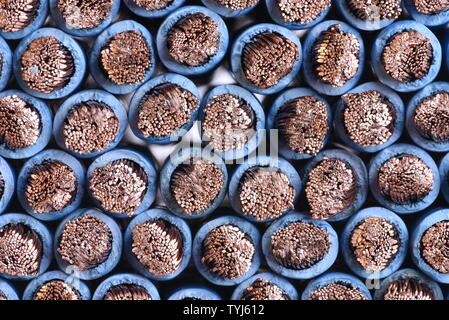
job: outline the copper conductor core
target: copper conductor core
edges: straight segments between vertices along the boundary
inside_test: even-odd
[[[184,211],[187,215],[194,215],[208,208],[216,198],[223,186],[223,173],[217,165],[212,162],[201,160],[195,160],[191,159],[189,163],[185,163],[178,166],[171,176],[170,187],[171,185],[171,192],[177,203]]]
[[[347,33],[340,30],[341,27],[338,23],[330,26],[327,30],[322,31],[315,43],[312,52],[312,59],[316,74],[320,80],[334,87],[342,87],[346,82],[354,77],[359,68],[359,59],[360,45],[359,41],[355,35],[351,33]]]
[[[355,173],[350,165],[344,161],[336,158],[326,158],[317,164],[309,173],[305,191],[307,200],[310,207],[311,218],[327,220],[347,209],[352,204],[355,199],[357,190],[357,185]]]
[[[440,92],[427,97],[422,100],[416,108],[413,118],[414,123],[419,133],[426,138],[438,142],[445,142],[449,140],[449,94],[446,92]]]
[[[422,256],[427,263],[434,269],[441,273],[448,274],[449,272],[449,221],[441,221],[435,224],[426,230],[422,237],[420,247]]]
[[[161,219],[157,219],[140,224],[134,227],[132,231],[132,251],[141,264],[146,267],[149,272],[155,276],[161,277],[170,275],[178,270],[183,259],[183,238],[181,232],[176,226],[165,220]]]
[[[345,129],[348,134],[350,139],[363,147],[376,146],[386,143],[393,133],[396,116],[393,106],[389,100],[379,92],[374,90],[370,90],[358,93],[346,94],[342,96],[345,105],[343,118]]]
[[[231,94],[223,94],[214,97],[206,106],[204,110],[204,120],[202,125],[205,135],[213,146],[214,150],[221,152],[225,152],[233,149],[237,150],[243,148],[250,138],[255,132],[256,119],[253,108],[239,97]]]
[[[40,115],[34,107],[16,95],[7,96],[0,99],[0,144],[4,144],[7,148],[12,150],[29,147],[35,144],[40,137],[41,127],[41,120]]]
[[[141,286],[136,284],[125,283],[110,287],[105,295],[103,300],[152,300],[152,298],[145,288]]]
[[[137,117],[137,125],[139,129],[145,137],[157,136],[158,137],[171,135],[178,129],[188,122],[193,112],[199,108],[199,101],[193,93],[175,84],[169,83],[165,83],[152,88],[141,101],[139,107]]]
[[[239,198],[242,211],[245,215],[249,215],[260,221],[281,216],[287,209],[293,209],[294,205],[295,189],[291,184],[287,175],[277,168],[271,167],[251,167],[243,175],[239,183]]]
[[[308,223],[300,222],[293,222],[281,228],[280,228],[273,233],[270,240],[272,254],[276,261],[278,263],[286,268],[297,270],[301,270],[308,269],[322,260],[329,251],[331,246],[328,232],[321,228]]]
[[[301,24],[305,24],[311,22],[316,19],[319,15],[331,5],[331,0],[277,0],[276,3],[280,11],[282,17],[285,22],[295,22]]]
[[[62,260],[71,265],[76,266],[78,270],[85,271],[96,267],[103,263],[108,257],[112,248],[112,234],[107,224],[92,214],[79,217],[66,223],[66,224],[59,240],[57,251],[61,256]]]
[[[119,122],[113,111],[104,103],[92,100],[88,100],[81,103],[73,107],[68,113],[63,125],[64,145],[69,149],[80,154],[88,154],[94,152],[100,152],[105,150],[115,139],[119,131]]]
[[[34,295],[33,300],[81,300],[78,292],[68,284],[61,280],[53,280],[46,283],[37,289]]]
[[[32,168],[27,179],[25,191],[26,200],[31,209],[36,213],[48,213],[54,211],[59,211],[67,207],[74,199],[77,188],[77,179],[73,171],[69,166],[62,162],[57,160],[46,160]]]
[[[110,81],[118,85],[130,85],[143,82],[147,71],[152,67],[150,49],[146,40],[139,32],[133,30],[122,32],[114,35],[100,52],[101,56],[101,67]]]
[[[12,276],[17,276],[21,277],[26,276],[36,276],[39,272],[43,252],[41,239],[39,235],[27,225],[20,223],[16,224],[10,224],[0,227],[0,273],[6,274]]]
[[[283,290],[278,286],[265,279],[257,278],[250,286],[246,288],[241,297],[241,300],[290,300]]]
[[[383,298],[385,300],[434,300],[434,295],[432,291],[426,284],[419,281],[413,278],[406,279],[402,279],[394,281],[390,283]]]
[[[172,4],[173,0],[132,0],[132,2],[139,7],[143,8],[150,11],[160,10],[165,8]]]
[[[298,153],[305,154],[315,155],[323,148],[326,135],[329,131],[328,120],[328,112],[325,104],[320,100],[311,96],[306,96],[297,98],[289,102],[279,110],[276,120],[276,127],[280,130],[280,134],[288,148]]]
[[[67,27],[74,29],[91,29],[98,26],[106,19],[110,16],[110,11],[113,4],[113,0],[58,0],[57,7],[63,18]]]
[[[344,283],[335,282],[318,288],[311,292],[310,296],[310,300],[368,300],[359,289],[353,287],[348,284]]]
[[[98,201],[103,209],[110,212],[125,214],[129,216],[133,215],[140,205],[145,195],[147,188],[147,176],[143,168],[133,161],[126,159],[120,159],[111,162],[102,167],[98,167],[94,169],[90,181],[89,188],[93,197]]]
[[[0,171],[0,200],[1,200],[4,193],[5,185],[5,181],[4,181],[2,173]]]
[[[2,32],[17,32],[22,30],[29,26],[33,21],[37,14],[40,4],[40,0],[0,0],[0,28]]]
[[[21,73],[22,79],[30,89],[41,93],[48,94],[61,89],[68,84],[75,71],[74,59],[69,49],[54,36],[45,36],[34,40],[30,42],[26,50],[21,57]]]
[[[369,1],[363,0],[346,0],[347,5],[353,15],[357,18],[361,20],[368,21],[377,21],[387,19],[397,19],[401,15],[402,11],[400,0],[373,0]]]
[[[385,219],[376,217],[369,217],[362,221],[352,232],[350,240],[351,248],[356,259],[363,268],[369,272],[379,272],[385,269],[391,263],[398,253],[400,244],[398,232],[396,228],[392,223]]]
[[[235,279],[245,274],[250,269],[255,251],[255,247],[250,237],[243,232],[238,226],[229,225],[222,225],[211,230],[207,236],[203,241],[201,262],[208,268],[210,272],[220,277],[230,279]]]
[[[447,0],[414,0],[413,2],[416,9],[420,13],[429,15],[438,14],[449,9],[449,1]]]
[[[232,10],[241,10],[252,7],[253,6],[259,1],[257,0],[217,0],[218,3],[223,6]]]
[[[391,37],[383,50],[382,57],[382,63],[387,74],[397,81],[405,83],[414,81],[422,78],[427,74],[432,64],[433,58],[433,48],[430,40],[416,30],[408,30],[396,34]]]
[[[242,53],[241,61],[243,72],[248,81],[257,87],[262,89],[266,89],[274,86],[284,77],[288,75],[292,70],[295,62],[299,60],[299,54],[298,47],[294,42],[280,34],[275,32],[263,32],[254,36],[245,46]]]
[[[190,66],[199,66],[208,62],[211,57],[215,55],[219,47],[220,37],[218,26],[213,19],[203,13],[200,12],[188,15],[180,20],[168,31],[167,42],[168,53],[176,62]]]
[[[423,160],[413,155],[406,154],[392,157],[388,160],[379,168],[377,178],[379,187],[382,194],[395,203],[400,204],[407,204],[419,202],[432,191],[434,180],[432,170],[427,166]]]

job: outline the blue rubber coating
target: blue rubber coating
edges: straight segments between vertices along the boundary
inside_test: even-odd
[[[60,240],[67,223],[81,217],[88,215],[93,215],[107,225],[112,237],[111,250],[106,260],[97,266],[87,270],[77,270],[77,276],[83,280],[92,280],[97,279],[111,272],[116,266],[120,260],[123,244],[122,233],[119,225],[113,219],[97,210],[92,208],[85,209],[79,209],[65,218],[59,225],[56,230],[53,244],[56,261],[60,270],[69,274],[77,267],[70,264],[64,260],[57,250],[59,246]]]
[[[337,222],[346,219],[356,212],[362,207],[366,200],[368,192],[368,175],[366,167],[362,160],[357,155],[342,149],[328,149],[319,153],[307,163],[300,173],[303,180],[302,182],[304,186],[307,184],[309,174],[322,160],[330,158],[331,159],[338,159],[344,162],[352,168],[355,178],[357,187],[354,201],[349,207],[327,220],[330,222]]]
[[[258,220],[253,216],[244,214],[241,207],[240,200],[240,193],[239,186],[245,172],[250,169],[256,167],[265,167],[276,168],[286,175],[291,185],[295,191],[293,202],[295,204],[298,200],[303,184],[300,176],[293,165],[285,159],[279,157],[261,156],[256,156],[254,157],[250,157],[241,164],[237,166],[231,176],[228,191],[228,197],[233,210],[240,214],[244,218],[254,223],[264,223],[272,221],[284,215],[292,210],[291,208],[286,209],[279,217],[262,220]]]
[[[449,209],[441,208],[436,208],[431,210],[424,215],[419,218],[415,225],[412,229],[410,240],[410,247],[411,257],[414,264],[425,274],[429,277],[438,282],[446,284],[449,284],[449,274],[440,272],[436,270],[429,264],[423,259],[420,248],[421,244],[421,240],[423,236],[427,229],[431,227],[435,224],[441,221],[449,220]]]
[[[449,94],[449,82],[432,82],[419,91],[410,99],[407,107],[406,116],[406,127],[410,137],[418,146],[426,150],[433,152],[449,152],[449,141],[444,141],[440,142],[434,141],[425,137],[421,135],[416,126],[414,121],[415,111],[416,109],[425,98],[432,96],[436,94],[445,92]]]
[[[349,8],[347,4],[348,0],[334,0],[338,13],[343,16],[345,20],[349,22],[351,25],[360,30],[369,31],[374,31],[382,29],[389,25],[395,21],[395,19],[385,19],[369,21],[370,20],[363,20],[356,17]],[[399,6],[401,6],[401,0],[398,1]]]
[[[275,24],[261,23],[250,27],[243,31],[233,43],[230,54],[230,64],[231,70],[236,81],[242,86],[254,93],[265,95],[273,94],[282,90],[290,84],[296,77],[300,69],[303,60],[302,53],[302,49],[300,41],[296,34],[292,31],[284,27]],[[241,64],[243,52],[246,45],[251,42],[255,36],[264,32],[277,33],[293,42],[298,48],[299,59],[294,63],[292,69],[289,74],[279,80],[277,84],[265,89],[257,87],[247,79],[243,71],[242,62]]]
[[[217,209],[223,201],[227,192],[228,178],[228,174],[226,166],[222,159],[215,154],[208,152],[208,150],[195,147],[190,147],[174,151],[165,161],[160,171],[160,190],[161,196],[168,209],[173,213],[182,218],[189,219],[193,219],[204,218]],[[215,164],[219,168],[223,175],[223,184],[218,194],[211,204],[205,210],[191,214],[187,214],[182,207],[178,204],[171,191],[171,178],[178,166],[184,163],[188,163],[190,159],[202,159]]]
[[[75,26],[67,24],[65,20],[57,6],[59,0],[49,0],[50,10],[51,15],[53,21],[59,29],[73,36],[80,37],[86,37],[95,36],[102,32],[104,29],[110,25],[118,13],[120,8],[120,0],[113,0],[112,4],[109,10],[109,14],[107,18],[102,21],[99,25],[93,28],[77,28],[75,24]],[[82,17],[78,17],[78,19],[82,19]]]
[[[371,90],[378,92],[391,103],[395,117],[392,134],[387,141],[379,145],[365,147],[353,141],[350,137],[344,125],[344,112],[346,108],[345,100],[345,96],[340,97],[337,103],[334,120],[334,125],[335,131],[339,138],[348,146],[360,152],[375,153],[395,143],[401,136],[404,128],[405,118],[405,112],[404,105],[400,96],[395,92],[389,88],[378,82],[369,82],[362,84],[347,92],[346,94],[354,94],[365,92]]]
[[[39,0],[39,7],[34,18],[29,25],[21,30],[14,32],[3,32],[0,27],[0,36],[6,39],[11,40],[16,40],[21,39],[29,35],[29,34],[42,27],[48,15],[48,0]]]
[[[172,214],[167,210],[158,208],[154,208],[146,211],[133,219],[128,226],[124,234],[124,251],[126,259],[136,271],[148,278],[159,281],[167,281],[176,278],[188,266],[192,253],[192,238],[189,225],[182,219]],[[154,275],[142,264],[140,262],[132,251],[132,231],[136,226],[149,221],[157,220],[161,219],[176,227],[179,231],[182,237],[183,242],[182,245],[182,249],[183,255],[182,260],[177,270],[169,275],[161,276]]]
[[[0,37],[0,56],[2,64],[1,63],[0,70],[0,91],[3,91],[6,87],[11,77],[12,69],[12,54],[13,54],[8,44],[4,39]]]
[[[189,299],[193,298],[201,300],[222,300],[222,298],[214,291],[208,288],[194,286],[196,287],[183,287],[179,289],[178,289],[170,295],[167,299],[168,300],[182,300]]]
[[[449,204],[449,154],[448,152],[440,161],[439,166],[439,170],[441,186],[441,192],[445,201]]]
[[[0,295],[3,295],[6,299],[7,300],[20,300],[19,297],[19,296],[15,288],[11,283],[6,280],[2,279],[0,279]]]
[[[327,145],[332,131],[332,111],[329,103],[325,99],[312,89],[306,88],[293,88],[285,91],[276,98],[267,114],[266,124],[267,134],[269,130],[278,130],[276,122],[279,111],[288,103],[293,100],[300,97],[306,97],[308,96],[313,97],[325,104],[327,110],[328,124],[328,130],[323,141],[323,145],[322,150]],[[313,154],[299,153],[291,149],[286,144],[279,131],[278,147],[279,153],[285,158],[289,160],[300,160],[313,158]],[[271,131],[269,136],[272,137]]]
[[[265,120],[265,112],[259,100],[249,91],[237,85],[220,85],[207,92],[203,98],[201,104],[198,116],[198,119],[203,125],[205,117],[205,110],[208,104],[213,101],[215,96],[227,94],[233,95],[238,97],[247,103],[253,110],[255,117],[255,132],[249,139],[243,147],[239,149],[233,149],[223,152],[214,151],[215,153],[220,155],[224,160],[234,160],[246,157],[254,151],[260,145],[264,138]],[[204,145],[207,145],[207,148],[213,148],[212,144],[208,144],[208,140],[201,125],[198,125]]]
[[[109,289],[115,286],[123,284],[132,284],[140,286],[144,288],[150,296],[152,300],[161,300],[157,289],[153,283],[149,280],[141,276],[136,274],[126,273],[118,273],[107,278],[97,287],[93,295],[92,300],[103,300],[105,295],[108,293]]]
[[[119,144],[125,134],[128,123],[127,111],[121,101],[111,94],[103,90],[89,89],[77,93],[66,99],[58,109],[53,120],[53,135],[58,146],[69,153],[78,158],[92,158],[111,150]],[[117,134],[114,139],[107,148],[101,151],[95,151],[85,154],[81,154],[66,147],[63,130],[66,118],[71,110],[82,103],[91,100],[101,102],[108,106],[111,111],[113,112],[119,123],[119,128]]]
[[[43,28],[37,30],[21,41],[14,52],[13,61],[13,69],[16,81],[23,91],[38,98],[47,99],[58,99],[66,97],[76,90],[82,83],[85,75],[87,66],[85,53],[81,46],[69,35],[55,28]],[[23,55],[27,50],[30,43],[34,40],[48,36],[53,36],[65,46],[70,52],[73,58],[75,69],[74,73],[71,77],[67,85],[60,89],[54,91],[48,94],[31,89],[22,78],[22,66],[21,59]]]
[[[449,10],[444,10],[438,13],[434,14],[426,14],[419,12],[416,8],[414,4],[415,0],[404,0],[404,6],[407,12],[412,19],[429,27],[441,27],[447,25],[449,22]]]
[[[33,280],[28,283],[23,294],[23,300],[33,300],[35,294],[40,287],[49,282],[57,280],[63,281],[73,289],[79,294],[81,300],[91,300],[91,293],[89,287],[82,281],[74,275],[68,275],[60,271],[50,271],[45,273]]]
[[[173,11],[182,6],[185,2],[185,0],[173,0],[167,7],[157,10],[148,10],[143,7],[138,7],[133,0],[123,0],[123,1],[130,11],[139,16],[146,18],[160,18],[165,16],[169,14]]]
[[[255,226],[249,222],[241,218],[234,216],[223,216],[204,223],[197,232],[193,241],[193,261],[198,272],[207,280],[215,285],[226,286],[233,286],[239,284],[253,275],[259,268],[261,261],[260,236],[259,232]],[[237,227],[250,238],[254,246],[255,251],[253,257],[251,266],[247,272],[240,276],[234,279],[230,279],[218,276],[210,271],[206,265],[201,262],[203,250],[202,249],[203,242],[210,232],[214,229],[223,225],[232,225]]]
[[[402,269],[396,272],[385,279],[380,283],[380,287],[375,291],[373,296],[375,300],[383,300],[385,294],[388,288],[391,283],[400,280],[411,279],[415,279],[415,280],[429,288],[433,294],[435,300],[445,300],[441,289],[438,283],[435,282],[415,269],[407,268],[406,269]]]
[[[344,22],[336,20],[326,20],[313,27],[308,33],[305,40],[303,48],[304,63],[302,71],[303,71],[303,76],[307,84],[313,89],[322,94],[332,96],[342,95],[355,86],[359,82],[363,72],[365,63],[365,49],[363,39],[357,30]],[[357,39],[359,43],[359,53],[358,55],[359,63],[357,71],[351,79],[347,80],[345,84],[339,87],[334,87],[331,85],[322,81],[321,79],[317,77],[313,60],[314,56],[313,52],[315,43],[320,36],[322,32],[327,30],[331,26],[336,24],[340,25],[340,30],[345,33],[353,34]]]
[[[22,159],[31,157],[44,149],[50,141],[52,134],[52,127],[53,117],[52,112],[46,102],[18,90],[8,90],[6,91],[0,92],[0,98],[15,95],[33,107],[39,113],[40,121],[41,131],[37,140],[33,145],[27,147],[15,149],[10,149],[4,144],[0,144],[0,156],[12,159]]]
[[[294,212],[289,214],[270,225],[263,235],[262,238],[262,250],[268,265],[274,272],[288,278],[297,279],[311,279],[327,271],[333,264],[337,258],[339,247],[338,235],[331,225],[325,221],[317,219],[313,219],[304,213]],[[299,270],[285,267],[278,263],[272,253],[271,240],[271,236],[280,229],[282,229],[295,222],[300,222],[309,224],[320,228],[326,231],[328,234],[330,245],[329,251],[326,254],[322,259],[307,269]]]
[[[229,43],[229,35],[227,27],[225,23],[221,17],[213,11],[201,6],[185,6],[178,9],[169,15],[160,26],[158,30],[156,42],[159,56],[164,66],[170,70],[170,71],[184,75],[202,75],[214,69],[220,64],[226,53]],[[216,52],[208,61],[201,65],[197,66],[190,66],[186,64],[181,64],[172,58],[168,51],[167,44],[168,35],[173,26],[180,20],[191,14],[195,14],[198,13],[202,13],[212,19],[218,27],[219,39],[219,44]]]
[[[4,158],[0,157],[0,176],[3,181],[4,186],[3,187],[3,192],[0,196],[0,214],[4,212],[7,209],[12,198],[16,187],[16,174],[11,166]]]
[[[252,6],[239,10],[234,10],[222,5],[216,0],[201,0],[204,6],[205,6],[211,10],[224,17],[228,18],[232,18],[241,16],[247,14],[255,8],[256,8],[259,2],[259,0],[255,2]]]
[[[17,183],[17,193],[18,199],[23,209],[32,216],[40,220],[49,221],[61,219],[75,210],[79,207],[84,195],[85,173],[85,169],[83,165],[80,161],[64,151],[53,149],[47,149],[30,158],[22,167],[19,173]],[[46,160],[63,162],[65,164],[72,170],[76,178],[76,192],[73,197],[73,199],[66,207],[61,210],[42,213],[36,213],[29,205],[26,195],[27,181],[32,170],[37,166],[41,164]]]
[[[235,288],[231,297],[231,300],[241,300],[242,296],[247,288],[251,286],[257,279],[263,279],[280,288],[283,292],[288,298],[290,300],[299,300],[299,296],[297,291],[295,287],[286,279],[273,273],[266,272],[262,273],[256,274],[251,277],[240,284]]]
[[[191,113],[189,121],[184,124],[178,129],[173,132],[170,136],[153,136],[145,137],[144,135],[138,127],[138,117],[141,104],[148,94],[157,86],[168,83],[174,84],[190,92],[200,101],[201,97],[199,90],[191,80],[184,76],[172,73],[165,73],[157,76],[140,87],[134,94],[129,106],[129,118],[130,128],[137,137],[149,143],[156,144],[168,144],[177,142],[190,130],[197,118],[199,107]]]
[[[279,0],[265,0],[266,7],[269,14],[272,20],[277,24],[292,30],[302,30],[311,28],[320,22],[326,17],[330,10],[331,4],[324,10],[319,13],[312,21],[306,23],[292,22],[286,22],[283,18],[280,10],[278,4]]]
[[[408,251],[408,244],[409,236],[407,227],[401,218],[393,212],[387,209],[380,207],[369,207],[358,212],[349,219],[340,235],[340,245],[343,257],[350,270],[358,276],[364,278],[385,278],[399,269],[404,261]],[[388,266],[379,272],[375,272],[364,269],[357,260],[351,247],[351,238],[354,230],[367,219],[372,217],[380,218],[386,220],[393,225],[397,232],[399,243],[399,249],[395,256],[388,264]]]
[[[422,88],[435,79],[440,69],[442,60],[442,49],[439,41],[435,35],[425,26],[417,22],[409,20],[395,22],[380,32],[373,43],[371,50],[371,65],[374,73],[380,82],[393,89],[400,92],[410,92],[418,90]],[[433,60],[429,70],[425,76],[419,79],[409,82],[401,82],[394,79],[385,71],[382,60],[382,54],[385,47],[392,37],[397,34],[408,30],[414,30],[420,33],[430,41],[433,51]]]
[[[52,246],[53,236],[47,227],[43,223],[32,217],[28,215],[19,213],[9,213],[0,215],[0,227],[10,224],[24,224],[37,233],[42,243],[42,255],[40,264],[38,274],[34,276],[15,276],[3,273],[0,273],[1,277],[12,280],[30,280],[44,273],[48,268],[51,262],[53,253]]]
[[[325,286],[329,285],[333,283],[339,283],[344,284],[351,287],[359,290],[368,300],[372,300],[371,294],[368,289],[363,282],[354,276],[345,273],[337,272],[329,272],[309,282],[301,296],[301,300],[310,300],[311,294],[316,290]]]
[[[399,214],[411,214],[425,209],[433,203],[437,197],[440,189],[440,178],[437,166],[430,155],[422,149],[413,145],[401,143],[391,145],[391,146],[379,152],[371,159],[368,170],[369,176],[369,185],[372,194],[379,204]],[[421,200],[417,202],[408,204],[399,204],[395,203],[384,196],[381,191],[377,181],[378,169],[387,161],[391,158],[399,155],[413,155],[419,158],[432,170],[434,182],[432,191]]]
[[[157,64],[156,53],[151,33],[143,25],[132,20],[123,20],[113,24],[107,28],[97,37],[93,46],[92,47],[89,58],[89,65],[91,74],[97,83],[105,90],[114,94],[128,94],[140,87],[144,83],[149,80],[155,71]],[[100,65],[101,63],[101,52],[113,37],[120,33],[126,32],[129,31],[136,31],[145,39],[150,53],[150,58],[151,66],[146,72],[143,81],[133,84],[129,84],[119,85],[111,81],[102,69]]]
[[[157,190],[157,173],[156,168],[152,160],[145,155],[137,151],[127,148],[117,148],[102,155],[96,158],[89,167],[87,171],[88,186],[92,177],[93,171],[97,168],[106,166],[107,164],[116,160],[125,159],[130,160],[138,164],[144,171],[147,177],[147,189],[140,205],[133,214],[133,217],[141,213],[149,208],[155,199]],[[88,187],[88,192],[90,197],[98,208],[115,218],[130,218],[125,213],[113,212],[108,211],[101,207],[101,204],[92,195],[90,191],[90,187]]]

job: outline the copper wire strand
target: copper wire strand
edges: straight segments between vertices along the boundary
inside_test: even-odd
[[[421,100],[415,110],[413,117],[413,121],[419,133],[426,138],[436,142],[445,142],[449,140],[449,93],[445,92],[437,92]]]
[[[102,167],[98,167],[93,170],[92,176],[89,182],[89,188],[93,197],[98,201],[103,209],[107,211],[124,214],[131,217],[141,204],[146,193],[148,185],[148,178],[143,168],[135,162],[127,159],[118,159],[110,162]]]
[[[61,280],[51,280],[38,288],[34,294],[33,300],[41,300],[45,301],[58,300],[81,300],[80,294],[71,286],[65,282]]]
[[[434,295],[432,291],[426,284],[419,280],[412,278],[406,278],[394,281],[389,284],[385,293],[383,297],[384,300],[434,300]]]
[[[238,150],[243,148],[250,138],[255,134],[256,118],[254,111],[242,98],[231,94],[222,94],[213,97],[204,109],[204,120],[202,124],[204,134],[217,152],[226,152],[232,149]]]
[[[139,105],[137,115],[137,126],[141,133],[146,137],[155,137],[169,136],[173,134],[190,120],[192,113],[198,109],[199,105],[199,101],[193,93],[173,83],[163,83],[150,90],[142,99]]]
[[[361,0],[345,0],[347,5],[351,12],[354,16],[361,20],[368,21],[377,21],[387,19],[398,19],[402,12],[401,4],[399,0],[373,0],[369,1]]]
[[[431,266],[435,270],[441,273],[445,274],[449,274],[449,220],[445,220],[436,223],[427,229],[424,233],[421,239],[420,243],[420,247],[421,255],[425,262]]]
[[[280,109],[276,117],[276,126],[280,131],[281,138],[285,141],[286,146],[297,153],[315,155],[323,148],[325,138],[329,130],[328,121],[328,112],[325,104],[320,99],[310,96],[295,98]]]
[[[21,277],[24,276],[28,277],[35,276],[39,273],[43,252],[43,246],[42,241],[37,232],[32,229],[27,225],[21,223],[11,224],[13,223],[0,227],[0,273]]]
[[[167,41],[167,47],[169,55],[177,62],[189,66],[201,66],[208,62],[218,51],[220,40],[220,35],[218,26],[213,19],[201,12],[198,12],[184,17],[175,23],[168,32]]]
[[[369,90],[365,92],[344,94],[342,97],[345,107],[343,113],[343,120],[346,132],[351,140],[364,147],[375,146],[381,145],[389,140],[393,134],[396,117],[393,105],[381,92],[373,90]]]
[[[347,209],[354,201],[356,197],[358,187],[355,173],[350,164],[342,160],[335,158],[325,158],[318,163],[308,174],[308,178],[305,189],[306,198],[310,209],[310,213],[313,218],[326,220],[331,218]]]
[[[201,263],[205,265],[209,271],[219,277],[229,279],[235,279],[248,272],[251,266],[255,251],[255,247],[250,237],[246,234],[237,226],[228,224],[229,225],[222,225],[211,230],[202,242],[202,252]]]
[[[143,8],[150,11],[160,10],[166,8],[172,4],[174,0],[132,0],[133,3],[137,6],[141,8]]]
[[[381,62],[387,74],[395,80],[404,83],[412,82],[422,78],[428,74],[434,58],[432,45],[429,39],[416,30],[405,30],[394,35],[389,39],[383,50],[381,58]]]
[[[250,286],[245,289],[241,297],[241,300],[290,300],[288,296],[280,287],[273,283],[265,279],[257,278]]]
[[[312,60],[316,76],[322,81],[335,88],[341,87],[354,77],[359,69],[359,65],[360,43],[355,34],[342,31],[340,24],[335,24],[330,26],[325,30],[321,32],[314,44],[312,51]]]
[[[229,9],[234,10],[243,10],[247,8],[249,8],[255,5],[258,1],[259,0],[217,0],[218,3],[223,6]]]
[[[287,175],[279,169],[272,167],[260,167],[256,166],[245,171],[240,180],[238,188],[239,194],[239,200],[243,214],[251,216],[260,221],[281,216],[285,211],[294,207],[295,189],[292,185]]]
[[[101,23],[109,17],[114,0],[58,0],[57,7],[63,18],[66,26],[73,29],[90,29],[98,27]]]
[[[105,295],[103,300],[152,300],[152,298],[146,289],[140,285],[128,283],[121,283],[123,284],[116,285],[109,288]]]
[[[295,62],[299,60],[299,54],[298,47],[294,42],[280,34],[275,32],[263,32],[256,35],[244,46],[241,58],[241,63],[243,72],[247,80],[257,87],[262,89],[266,89],[275,86],[278,82],[292,71]]]
[[[184,163],[178,166],[171,176],[170,186],[172,194],[177,204],[189,215],[194,215],[206,209],[211,205],[218,195],[222,188],[224,183],[223,178],[223,174],[219,167],[212,162],[200,159],[200,160],[191,159],[188,163]]]
[[[15,150],[32,146],[37,142],[40,136],[42,128],[41,118],[39,112],[30,104],[23,100],[18,95],[11,95],[0,98],[0,144],[2,144],[8,149]]]
[[[312,291],[310,295],[310,300],[368,300],[359,289],[355,288],[350,285],[345,283],[341,283],[337,281],[318,288]]]
[[[301,24],[306,24],[314,20],[324,11],[331,6],[331,0],[277,0],[276,4],[278,7],[283,20],[286,22],[293,22]]]
[[[429,15],[433,15],[441,13],[447,11],[449,8],[449,1],[447,0],[414,0],[412,1],[414,5],[414,6],[418,12],[424,14]]]
[[[1,31],[7,33],[14,32],[18,32],[24,29],[30,25],[33,21],[37,15],[40,5],[40,0],[0,0],[0,27]]]
[[[135,226],[132,231],[132,252],[138,260],[146,269],[149,272],[155,276],[161,277],[170,275],[178,270],[183,260],[183,252],[184,239],[178,227],[163,219],[156,219]]]
[[[329,252],[331,245],[328,232],[321,228],[305,222],[295,221],[277,230],[271,235],[270,240],[271,251],[276,262],[286,268],[296,270],[305,270],[315,265],[323,259]]]

